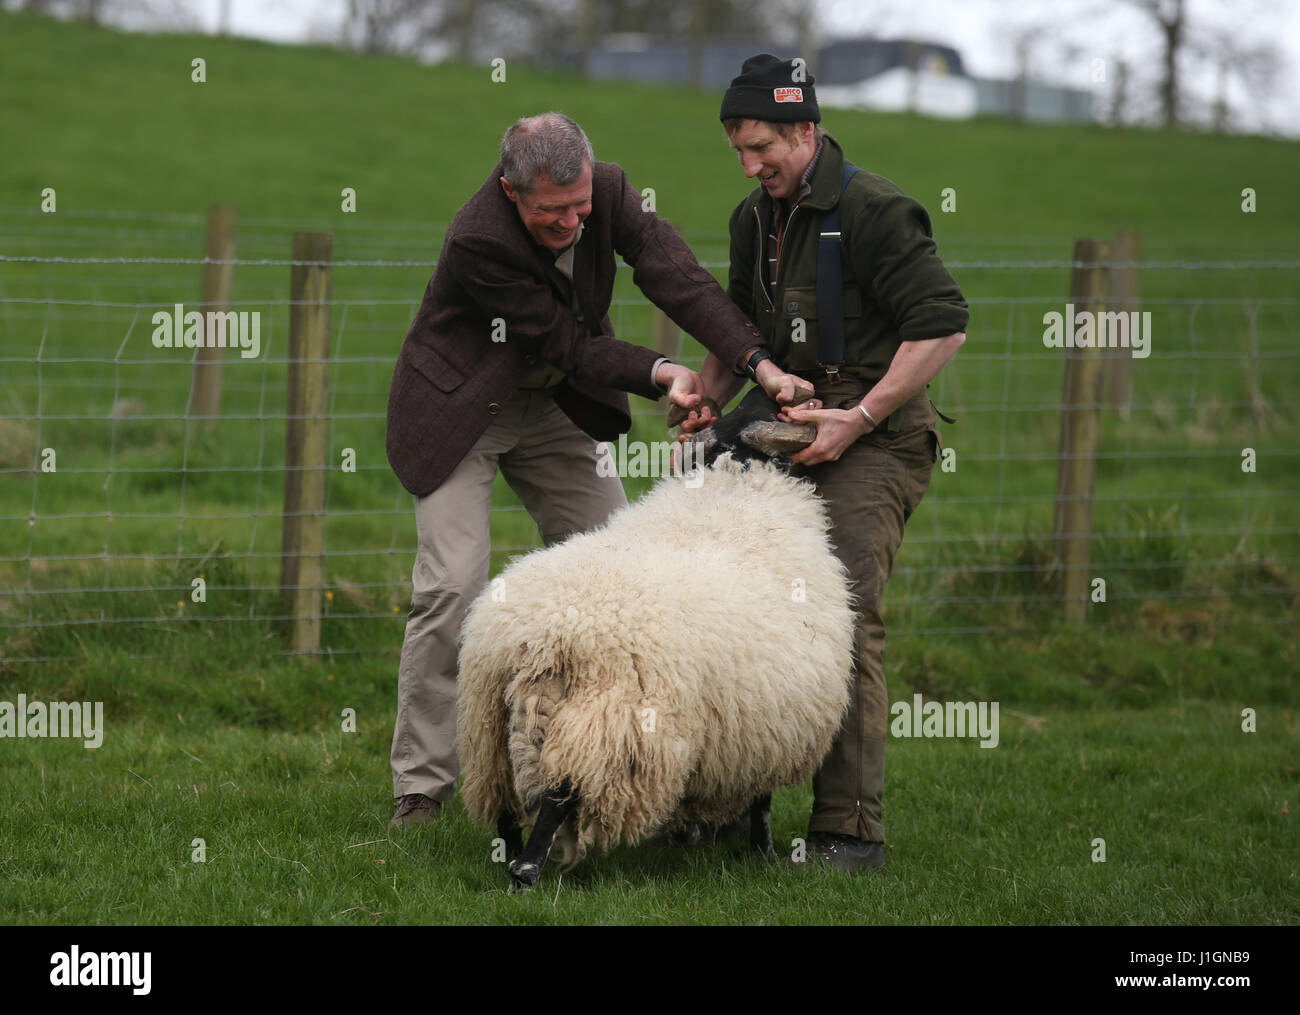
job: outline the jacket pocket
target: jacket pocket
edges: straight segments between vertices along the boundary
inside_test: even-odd
[[[924,389],[890,414],[890,420],[894,430],[879,435],[885,446],[892,451],[904,450],[916,443],[925,444],[925,456],[932,465],[937,460],[943,448],[941,436],[938,430],[936,416]],[[920,438],[924,433],[925,439]]]
[[[818,318],[818,292],[815,286],[787,287],[783,294],[782,312],[785,319],[790,322],[796,317],[815,322]],[[842,291],[842,310],[844,318],[856,318],[862,316],[862,290],[855,284],[844,284]]]
[[[818,294],[815,286],[790,286],[783,291],[778,320],[775,325],[778,337],[788,343],[790,354],[787,369],[798,374],[800,369],[813,370],[821,360]],[[862,317],[863,307],[861,290],[855,283],[843,286],[842,311],[845,322]],[[857,327],[845,323],[846,347],[850,342]]]
[[[412,343],[407,351],[407,358],[412,368],[441,391],[449,393],[459,387],[465,380],[465,375],[434,348],[423,344]]]

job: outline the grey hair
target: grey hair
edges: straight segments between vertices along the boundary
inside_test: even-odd
[[[535,189],[539,176],[544,176],[557,186],[568,186],[579,178],[586,167],[594,165],[594,153],[586,134],[575,121],[557,111],[518,119],[505,133],[500,147],[504,178],[518,191],[528,193]]]

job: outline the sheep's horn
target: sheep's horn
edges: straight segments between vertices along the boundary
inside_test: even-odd
[[[797,452],[809,446],[815,441],[817,432],[815,424],[809,423],[798,424],[775,421],[766,421],[751,423],[740,432],[740,440],[750,447],[769,457],[784,456]]]
[[[682,446],[690,445],[699,449],[692,453],[696,461],[702,460],[705,454],[718,443],[718,436],[714,429],[710,428],[700,431],[688,436]]]

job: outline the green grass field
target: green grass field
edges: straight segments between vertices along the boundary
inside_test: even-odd
[[[201,258],[208,205],[237,205],[241,259],[287,259],[293,230],[333,231],[336,259],[419,261],[414,267],[335,267],[329,449],[355,448],[358,471],[329,477],[326,657],[305,666],[285,657],[278,593],[288,267],[239,265],[234,300],[264,314],[262,358],[227,360],[222,422],[208,433],[183,422],[191,368],[149,345],[148,312],[199,299],[198,265],[0,263],[0,700],[103,700],[110,727],[98,751],[67,741],[0,741],[0,919],[14,923],[1297,923],[1297,650],[1294,636],[1300,521],[1294,315],[1300,269],[1143,268],[1140,292],[1153,317],[1153,355],[1135,363],[1132,404],[1103,414],[1092,561],[1110,589],[1081,631],[1061,624],[1057,589],[1048,578],[1061,382],[1060,353],[1043,348],[1041,315],[1065,304],[1073,239],[1136,229],[1148,263],[1296,262],[1300,145],[1250,138],[826,112],[824,123],[858,164],[889,177],[930,207],[939,244],[973,307],[967,344],[931,391],[961,421],[943,434],[958,456],[912,519],[888,597],[890,697],[1001,701],[1002,743],[893,740],[885,805],[891,863],[883,877],[851,880],[754,864],[731,846],[618,849],[517,900],[457,802],[439,827],[389,838],[388,749],[415,528],[409,502],[385,463],[383,409],[393,362],[450,218],[495,163],[501,133],[515,117],[555,107],[584,123],[599,157],[619,162],[707,263],[726,262],[725,217],[749,189],[717,123],[717,94],[588,81],[510,66],[505,84],[477,69],[203,37],[127,35],[0,14],[0,255]],[[503,483],[493,518],[494,567],[538,539]],[[612,317],[620,338],[651,342],[651,313],[624,271]],[[781,791],[773,818],[779,846],[804,833],[810,790]],[[660,416],[642,401],[631,438],[666,439]],[[57,449],[57,473],[31,471],[45,447]],[[189,601],[190,579],[208,581],[207,604]],[[339,733],[342,709],[356,709],[358,733]],[[1258,472],[1241,472],[1242,448],[1257,449]],[[356,188],[357,213],[340,211],[342,188]],[[1257,710],[1258,733],[1242,733],[1242,709]],[[39,212],[44,188],[56,190],[57,213]],[[938,210],[945,187],[956,189],[957,211]],[[206,60],[206,84],[190,81],[193,59]],[[205,839],[207,863],[192,862],[192,839]],[[1245,187],[1256,190],[1258,211],[1241,212]],[[1106,839],[1107,861],[1092,862],[1093,839]],[[1004,262],[1056,262],[1052,267],[979,267]],[[652,481],[628,479],[630,497]]]

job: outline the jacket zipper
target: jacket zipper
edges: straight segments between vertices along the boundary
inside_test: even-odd
[[[791,211],[785,223],[783,231],[783,238],[788,241],[790,233],[790,228],[793,221],[793,217],[798,211],[799,207],[797,204]],[[782,278],[782,271],[784,267],[784,257],[778,265],[778,273],[775,288],[778,291],[784,291],[780,285]]]
[[[760,244],[758,269],[760,286],[767,301],[769,310],[775,313],[776,308],[768,291],[768,286],[765,280],[764,262],[765,244]],[[793,217],[798,211],[800,206],[796,205],[790,212],[783,229],[784,237],[788,240]],[[782,264],[778,264],[778,274],[773,289],[780,290],[780,283],[782,279]],[[759,236],[763,237],[761,217],[756,206],[753,211],[758,222]]]
[[[775,312],[775,307],[769,293],[769,288],[765,278],[765,241],[761,216],[757,207],[753,209],[755,215],[760,242],[758,246],[759,254],[756,265],[757,281],[766,301],[770,311]]]

